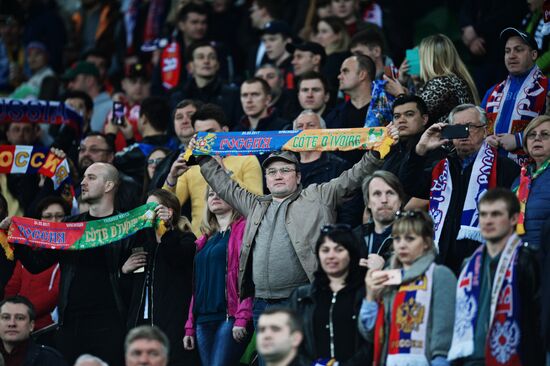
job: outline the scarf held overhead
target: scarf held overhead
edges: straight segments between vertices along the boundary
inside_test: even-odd
[[[312,151],[348,151],[358,149],[373,149],[378,151],[383,158],[388,153],[393,141],[383,126],[373,128],[333,129],[277,131],[230,132],[218,133],[199,132],[197,136],[197,147],[192,151],[192,155],[218,155],[222,156],[235,155],[250,155],[267,153],[279,150],[284,150],[297,152]],[[187,151],[186,156],[190,155],[191,151]]]
[[[497,171],[496,162],[496,151],[485,142],[484,142],[477,155],[473,164],[461,218],[461,224],[457,239],[468,239],[482,242],[482,238],[478,226],[479,214],[477,208],[477,203],[481,197],[487,190],[496,186],[496,175]],[[430,215],[434,221],[435,243],[438,246],[442,231],[448,211],[453,187],[448,159],[443,159],[434,168],[432,172],[432,184],[430,192]]]
[[[497,268],[491,291],[490,313],[485,354],[485,361],[487,366],[521,366],[519,351],[521,336],[519,324],[520,310],[520,302],[516,265],[518,253],[521,247],[521,241],[517,235],[512,235],[508,241],[501,255]],[[482,265],[484,246],[482,245],[475,252],[462,271],[459,278],[456,295],[455,321],[451,346],[448,356],[449,361],[470,356],[474,351],[474,341],[475,327],[477,326],[478,308],[481,286]]]
[[[156,223],[154,208],[158,205],[155,203],[147,203],[128,212],[118,214],[114,216],[87,222],[50,222],[21,217],[13,217],[8,231],[7,242],[48,249],[59,250],[81,250],[99,247],[128,237],[145,228],[155,227]],[[164,225],[160,224],[156,228],[162,233]]]
[[[15,122],[20,123],[40,123],[58,125],[66,124],[75,130],[79,135],[82,131],[83,120],[79,113],[63,103],[54,101],[30,100],[26,100],[6,99],[0,98],[0,124],[11,123]]]
[[[51,152],[48,148],[23,145],[2,145],[0,148],[0,174],[33,174],[37,173],[43,175],[52,179],[54,187],[56,191],[63,182],[69,182],[70,178],[70,170],[68,162],[66,158],[60,158]]]

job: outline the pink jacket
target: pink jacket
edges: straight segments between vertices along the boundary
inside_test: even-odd
[[[238,293],[238,281],[239,257],[242,240],[246,222],[245,218],[240,218],[231,225],[231,231],[228,244],[227,263],[226,289],[227,299],[227,310],[228,316],[235,318],[234,326],[242,327],[246,327],[252,318],[252,312],[253,298],[249,297],[240,301]],[[193,312],[194,304],[194,293],[189,306],[188,318],[185,325],[185,336],[195,336],[195,321]],[[196,242],[198,252],[203,248],[209,238],[203,234]]]

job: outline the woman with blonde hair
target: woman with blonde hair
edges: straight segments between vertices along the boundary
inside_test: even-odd
[[[388,364],[395,365],[430,365],[445,366],[449,364],[446,358],[451,344],[454,321],[456,279],[453,273],[447,267],[435,264],[436,250],[433,239],[434,232],[432,219],[424,210],[397,212],[397,218],[393,224],[392,231],[394,254],[390,260],[390,267],[386,270],[369,270],[365,278],[367,292],[360,311],[359,330],[369,341],[374,342],[374,364],[383,366]]]
[[[446,36],[442,34],[437,34],[426,37],[422,40],[419,47],[420,73],[420,86],[416,94],[423,99],[428,107],[429,124],[445,122],[450,111],[458,105],[469,103],[479,105],[480,99],[474,81],[460,57],[452,41]],[[395,96],[406,94],[407,90],[399,82],[406,83],[410,67],[406,59],[401,66],[399,81],[385,76],[384,79],[388,81],[386,89],[389,93]]]
[[[207,204],[201,228],[202,236],[196,241],[197,249],[194,265],[193,295],[189,309],[183,341],[185,349],[191,350],[197,347],[203,365],[229,366],[237,364],[248,343],[252,316],[252,298],[240,299],[238,293],[239,256],[246,220],[208,186],[206,198]]]

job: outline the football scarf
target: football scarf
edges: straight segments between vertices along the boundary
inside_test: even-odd
[[[518,219],[518,223],[516,229],[517,235],[523,235],[526,233],[525,228],[525,218],[526,204],[529,196],[531,185],[532,180],[535,179],[547,169],[550,164],[550,160],[547,160],[537,169],[531,174],[529,172],[533,170],[534,165],[526,165],[522,166],[521,171],[519,185],[516,194],[520,203],[520,214]]]
[[[469,239],[482,242],[482,238],[478,226],[479,214],[477,208],[477,203],[482,195],[489,189],[496,186],[496,175],[497,171],[496,164],[496,151],[485,142],[484,142],[477,155],[473,165],[461,218],[461,226],[456,240],[465,239]],[[430,194],[430,215],[434,221],[435,243],[439,248],[439,242],[452,195],[452,188],[453,188],[448,159],[444,159],[437,164],[432,171],[432,182]]]
[[[391,322],[389,328],[389,337],[387,341],[387,358],[385,364],[389,366],[430,366],[426,356],[426,347],[427,331],[430,313],[433,282],[434,263],[432,263],[424,274],[420,276],[414,281],[401,285],[394,298],[391,313]],[[375,328],[375,338],[374,365],[379,365],[385,338],[383,332],[384,328],[385,312],[383,303],[379,303],[379,308]]]
[[[497,130],[497,126],[507,124],[507,133],[513,134],[522,132],[530,121],[539,115],[544,108],[546,101],[546,92],[548,88],[548,80],[539,68],[535,65],[527,76],[517,92],[511,116],[510,121],[503,120],[501,114],[507,96],[510,90],[511,82],[510,76],[505,80],[495,86],[487,99],[486,108],[487,115],[491,124],[489,129],[491,133]],[[508,157],[514,160],[520,165],[524,164],[529,158],[525,152],[520,148],[512,153],[508,153]]]
[[[65,182],[70,183],[70,170],[68,162],[66,158],[60,158],[51,152],[49,148],[23,145],[2,145],[0,148],[0,174],[30,174],[37,173],[53,179],[52,180],[55,191]]]
[[[519,250],[521,246],[521,240],[515,233],[509,239],[501,255],[491,289],[490,316],[485,353],[485,361],[487,366],[521,366],[519,354],[519,347],[521,336],[519,324],[520,308],[521,304],[517,280],[516,264]],[[484,246],[480,246],[474,253],[462,271],[459,278],[456,295],[455,321],[452,342],[448,356],[449,360],[467,357],[473,354],[475,329],[477,322],[477,312],[481,286],[482,263]]]
[[[79,113],[63,103],[54,101],[30,100],[26,100],[6,99],[0,98],[0,124],[16,122],[25,123],[40,123],[58,125],[64,124],[68,125],[80,134],[82,130],[83,121]]]
[[[375,127],[371,128],[333,129],[305,130],[228,132],[219,133],[199,132],[196,139],[197,144],[194,150],[186,152],[186,158],[190,157],[191,153],[195,155],[218,155],[222,156],[237,155],[250,155],[268,153],[273,151],[284,150],[297,152],[308,151],[347,151],[359,149],[373,149],[378,151],[383,158],[388,153],[393,140],[389,135],[385,127]]]
[[[46,249],[59,250],[81,250],[99,247],[128,237],[145,228],[155,227],[160,236],[166,231],[163,221],[155,219],[154,208],[158,205],[155,203],[147,203],[128,212],[97,220],[86,222],[52,222],[22,217],[13,217],[7,235],[8,242]]]

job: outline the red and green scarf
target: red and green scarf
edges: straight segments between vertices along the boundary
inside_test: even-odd
[[[128,212],[118,214],[114,216],[87,222],[51,222],[22,217],[13,217],[7,235],[4,233],[0,234],[0,241],[8,259],[13,259],[13,250],[8,243],[12,243],[53,250],[81,250],[99,247],[128,237],[145,228],[155,227],[161,236],[166,231],[163,221],[157,220],[154,209],[158,203],[147,203]]]

